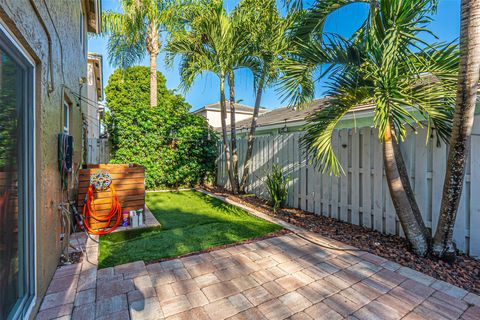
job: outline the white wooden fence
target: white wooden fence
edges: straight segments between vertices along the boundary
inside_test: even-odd
[[[108,139],[99,139],[89,138],[87,142],[88,142],[87,149],[87,164],[105,164],[109,162],[110,158],[110,151]]]
[[[383,167],[382,150],[376,130],[371,128],[337,130],[333,136],[334,149],[345,171],[345,175],[334,177],[320,173],[308,162],[299,144],[299,138],[304,134],[300,132],[261,136],[255,139],[252,173],[249,178],[248,191],[264,198],[268,198],[264,183],[265,173],[272,169],[272,163],[278,163],[288,172],[290,180],[287,205],[330,217],[390,234],[403,235],[403,230],[396,216],[386,183]],[[447,159],[447,147],[443,143],[438,146],[436,139],[430,139],[426,146],[426,131],[422,129],[416,134],[410,131],[402,149],[414,192],[427,227],[435,230],[437,224]],[[454,238],[459,249],[473,256],[480,257],[480,122],[477,118],[471,140],[471,155],[468,162],[464,189],[455,225]],[[218,162],[217,185],[227,186],[228,182],[222,145],[219,145],[220,155]],[[238,140],[240,165],[242,169],[246,148],[246,138]]]

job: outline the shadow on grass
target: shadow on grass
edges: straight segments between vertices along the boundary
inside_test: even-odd
[[[147,195],[147,206],[163,226],[114,233],[101,237],[100,245],[99,268],[103,268],[139,260],[149,261],[173,257],[254,238],[261,237],[279,231],[282,227],[253,216],[241,209],[209,196],[193,191],[165,193],[151,193]]]

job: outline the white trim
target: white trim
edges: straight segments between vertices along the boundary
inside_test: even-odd
[[[33,161],[32,168],[32,177],[33,181],[29,181],[29,183],[33,183],[33,195],[32,208],[28,208],[32,210],[33,228],[33,246],[32,250],[33,258],[33,281],[32,285],[33,293],[33,298],[29,305],[25,310],[23,314],[27,319],[29,319],[38,299],[38,288],[37,283],[38,279],[37,274],[37,265],[38,261],[37,256],[37,190],[36,185],[37,181],[36,176],[36,167],[37,163],[36,158],[36,109],[36,79],[35,75],[36,71],[36,66],[35,61],[26,49],[21,43],[15,35],[11,32],[2,19],[0,19],[0,32],[2,32],[10,42],[25,59],[31,68],[31,73],[30,77],[32,94],[27,104],[28,107],[34,110],[27,110],[27,112],[31,112],[32,121],[31,128],[33,134],[30,138],[32,139],[31,144],[32,144],[31,148]]]
[[[31,65],[34,69],[35,67],[35,61],[28,51],[23,47],[21,43],[18,39],[8,28],[5,23],[1,18],[0,21],[0,31],[4,31],[3,32],[16,48],[16,49],[22,53],[22,54]]]
[[[63,131],[64,133],[69,135],[70,133],[70,126],[71,128],[70,119],[71,106],[64,98],[63,105]]]
[[[34,291],[35,293],[30,306],[27,310],[26,315],[29,318],[37,301],[38,294],[37,289],[37,261],[38,263],[37,254],[37,178],[36,174],[37,172],[36,167],[37,163],[36,154],[36,138],[37,140],[36,131],[36,111],[35,113],[36,105],[35,94],[36,90],[35,79],[35,67],[33,64],[32,77],[33,84],[32,87],[32,92],[33,90],[32,99],[33,114],[32,116],[33,144],[32,148],[33,156],[33,168],[32,172],[33,180],[33,221],[34,227],[33,237],[34,247],[33,251],[34,259]]]

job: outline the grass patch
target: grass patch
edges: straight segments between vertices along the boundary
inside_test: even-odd
[[[246,211],[205,194],[195,191],[186,191],[182,192],[168,192],[148,193],[146,199],[147,205],[162,226],[112,233],[100,237],[99,268],[104,268],[139,260],[147,262],[164,258],[168,258],[223,245],[263,236],[279,231],[282,227],[251,215]]]

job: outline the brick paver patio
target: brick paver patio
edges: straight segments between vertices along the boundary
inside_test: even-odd
[[[98,250],[94,241],[87,241],[86,245],[89,261],[59,268],[54,276],[40,310],[37,319],[190,319],[379,319],[480,319],[480,297],[464,290],[369,253],[358,251],[335,251],[314,244],[294,234],[281,236],[215,251],[147,265],[140,261],[97,271],[96,262]],[[349,249],[346,245],[304,231],[300,234],[325,244]],[[86,240],[80,234],[79,241]]]

